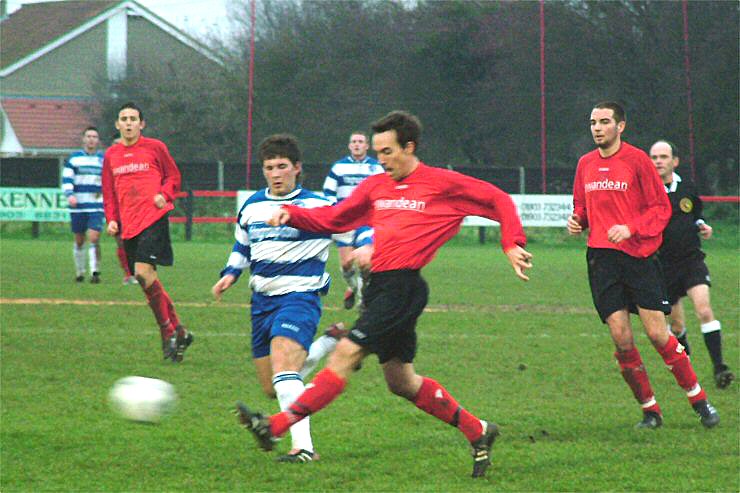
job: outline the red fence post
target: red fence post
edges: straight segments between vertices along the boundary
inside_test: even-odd
[[[192,230],[194,207],[194,196],[193,192],[190,188],[187,192],[187,196],[184,202],[184,208],[186,216],[185,229],[185,241],[191,241],[192,237]]]

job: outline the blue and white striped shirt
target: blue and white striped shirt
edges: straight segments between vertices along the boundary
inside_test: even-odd
[[[268,296],[273,296],[296,292],[319,292],[324,294],[328,291],[331,279],[325,269],[330,242],[330,235],[306,232],[287,226],[273,227],[265,224],[279,206],[292,204],[310,208],[332,205],[330,201],[318,194],[299,188],[285,196],[274,196],[266,189],[255,192],[242,206],[238,215],[235,236],[236,240],[225,269],[221,272],[221,276],[232,273],[237,279],[248,266],[251,273],[250,286],[253,291]]]
[[[323,192],[326,197],[331,199],[336,202],[340,202],[351,194],[355,187],[368,176],[383,173],[384,169],[375,158],[367,156],[361,161],[354,160],[352,156],[348,155],[334,163],[323,185]]]
[[[104,154],[99,151],[94,154],[88,154],[81,150],[70,155],[64,166],[62,180],[62,189],[66,197],[74,195],[77,200],[77,206],[69,209],[71,213],[92,212],[103,212],[103,200],[101,182]]]

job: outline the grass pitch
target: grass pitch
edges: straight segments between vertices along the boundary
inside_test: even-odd
[[[592,307],[585,272],[585,248],[580,241],[532,242],[535,264],[529,283],[518,282],[497,245],[478,245],[473,234],[454,239],[423,272],[431,288],[429,311],[420,318],[417,371],[441,381],[467,409],[500,425],[502,433],[494,448],[493,465],[485,479],[470,480],[472,461],[463,435],[387,391],[374,357],[369,358],[337,401],[311,419],[319,461],[308,465],[277,464],[274,455],[262,452],[229,412],[239,399],[262,411],[275,412],[278,404],[260,395],[250,358],[246,278],[229,291],[221,304],[211,304],[209,291],[231,248],[231,236],[225,233],[221,242],[176,242],[176,266],[160,270],[163,281],[176,303],[181,318],[197,337],[181,366],[161,362],[157,328],[138,286],[122,286],[112,240],[104,239],[103,284],[74,284],[70,239],[3,239],[0,243],[0,329],[2,353],[0,387],[1,491],[657,491],[740,491],[738,384],[719,392],[711,381],[711,365],[695,319],[689,319],[694,367],[723,419],[715,430],[703,429],[659,356],[639,330],[637,340],[666,419],[663,429],[639,432],[632,427],[642,416],[615,364],[609,336]],[[128,423],[113,415],[105,400],[112,383],[125,375],[157,376],[174,384],[181,398],[176,412],[157,426]],[[735,371],[740,370],[738,343],[738,248],[706,243],[713,280],[713,306],[723,325],[725,357]],[[321,324],[353,319],[351,313],[340,309],[343,286],[334,255],[329,263],[335,279]],[[289,438],[278,446],[280,453],[289,447]]]

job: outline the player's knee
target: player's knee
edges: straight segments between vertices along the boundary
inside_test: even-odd
[[[696,307],[696,314],[699,319],[701,323],[706,323],[710,322],[714,320],[714,316],[710,304],[700,305]]]
[[[342,338],[337,345],[335,349],[331,354],[328,361],[327,366],[342,376],[348,375],[352,373],[363,358],[362,348],[358,345],[347,338]]]
[[[617,348],[625,350],[631,349],[633,346],[633,333],[630,325],[626,325],[609,323],[610,334],[614,344]]]

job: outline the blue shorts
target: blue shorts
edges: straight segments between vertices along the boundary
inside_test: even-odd
[[[349,232],[332,235],[333,240],[338,247],[349,247],[358,248],[362,246],[373,244],[373,235],[374,231],[372,227],[368,226],[362,226]]]
[[[274,296],[267,296],[257,293],[252,294],[251,318],[252,322],[252,354],[254,358],[264,357],[270,354],[270,343],[272,338],[278,336],[286,337],[294,340],[300,344],[308,351],[316,333],[321,315],[321,301],[318,292],[300,292]]]
[[[104,222],[104,212],[70,212],[71,222],[71,228],[73,233],[78,234],[84,233],[88,230],[94,230],[99,232],[102,230]]]

